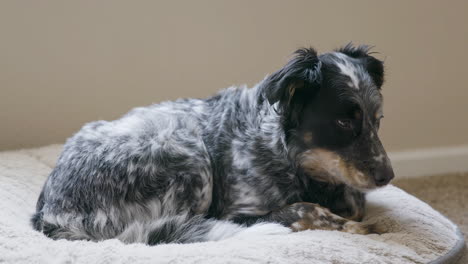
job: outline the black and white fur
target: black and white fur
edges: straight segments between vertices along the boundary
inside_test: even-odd
[[[383,81],[383,63],[370,55],[368,47],[348,45],[340,50],[319,55],[312,49],[300,49],[286,65],[251,89],[244,87],[231,87],[208,99],[184,99],[137,108],[115,121],[98,121],[87,124],[66,143],[54,169],[47,180],[37,202],[37,211],[32,218],[33,227],[54,239],[72,239],[99,240],[117,238],[127,243],[138,242],[152,244],[175,242],[183,243],[221,239],[235,235],[250,226],[267,222],[278,223],[297,231],[308,229],[328,229],[364,234],[375,231],[372,227],[358,222],[364,215],[365,191],[388,183],[393,177],[391,166],[377,133],[382,112],[382,97],[380,91]]]

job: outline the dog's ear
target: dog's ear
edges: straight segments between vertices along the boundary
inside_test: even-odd
[[[348,43],[347,45],[337,50],[337,51],[345,54],[353,58],[361,59],[364,63],[366,69],[376,85],[380,89],[384,82],[384,68],[383,61],[379,60],[371,55],[376,52],[371,52],[372,47],[367,45],[363,45],[355,46],[351,43]]]
[[[371,56],[368,56],[365,60],[366,69],[376,85],[379,89],[381,88],[384,82],[384,67],[383,62]]]
[[[281,69],[269,76],[262,82],[260,87],[269,103],[272,104],[279,102],[282,107],[285,107],[289,105],[294,95],[298,89],[310,89],[321,80],[321,71],[320,73],[321,63],[317,56],[317,52],[311,48],[304,48],[296,51],[293,58]]]

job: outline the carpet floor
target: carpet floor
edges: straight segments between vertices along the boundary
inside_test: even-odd
[[[424,201],[446,216],[459,226],[460,230],[465,234],[465,241],[468,241],[468,174],[448,174],[446,175],[441,175],[415,178],[401,179],[396,179],[393,184]],[[463,256],[459,261],[460,264],[468,263],[468,251],[466,248]]]

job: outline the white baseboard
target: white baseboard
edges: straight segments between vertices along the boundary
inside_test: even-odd
[[[446,147],[426,149],[421,149],[397,152],[392,152],[388,154],[393,166],[396,176],[400,178],[426,176],[449,173],[459,173],[468,172],[468,145],[461,145],[463,146],[451,147]]]

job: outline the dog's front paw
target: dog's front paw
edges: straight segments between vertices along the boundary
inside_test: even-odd
[[[298,203],[291,205],[289,209],[290,213],[296,216],[296,220],[290,224],[290,228],[294,231],[298,231],[318,229],[325,230],[341,230],[347,222],[353,222],[332,213],[329,209],[321,207],[320,205],[309,203]]]
[[[333,230],[357,234],[381,234],[385,232],[380,226],[374,223],[365,223],[349,220],[332,213],[331,211],[316,204],[308,203],[296,203],[288,207],[289,216],[293,216],[295,220],[290,222],[290,228],[294,231],[312,230],[316,229],[325,230]]]
[[[355,234],[364,234],[362,235],[371,234],[382,234],[386,232],[380,225],[373,223],[366,223],[351,221],[347,221],[343,226],[342,231]]]

